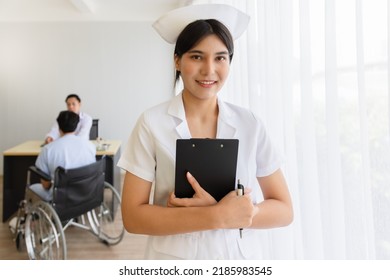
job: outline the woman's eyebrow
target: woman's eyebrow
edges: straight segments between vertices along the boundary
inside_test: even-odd
[[[216,55],[229,55],[228,51],[220,51],[222,52],[217,52]]]
[[[200,50],[191,50],[189,51],[188,52],[188,53],[193,54],[204,54],[204,52]],[[223,51],[215,53],[215,55],[229,55],[228,51]]]
[[[201,54],[205,53],[199,50],[191,50],[189,51],[188,52],[188,53],[193,54]]]

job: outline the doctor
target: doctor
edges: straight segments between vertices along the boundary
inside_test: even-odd
[[[129,232],[149,235],[145,258],[153,259],[262,259],[262,229],[285,226],[291,223],[293,218],[292,205],[287,185],[281,170],[281,158],[272,144],[260,119],[248,110],[225,102],[218,97],[218,93],[227,79],[234,52],[233,40],[243,33],[249,20],[248,16],[232,7],[225,5],[209,4],[189,6],[172,11],[155,22],[154,27],[164,39],[171,43],[175,43],[174,59],[177,79],[181,78],[183,82],[183,91],[170,101],[153,107],[142,114],[132,132],[118,165],[126,171],[122,196],[122,214],[125,227]],[[239,151],[237,169],[237,176],[245,187],[245,196],[237,196],[236,191],[232,191],[218,202],[199,185],[194,177],[188,173],[187,178],[195,191],[193,198],[178,198],[174,197],[175,157],[176,140],[189,138],[239,138]],[[149,201],[154,182],[153,199]],[[243,228],[241,239],[238,228]]]
[[[85,113],[81,111],[81,101],[80,97],[76,94],[69,94],[65,99],[67,110],[75,113],[79,115],[80,120],[75,132],[75,135],[80,136],[89,141],[89,136],[92,125],[92,117]],[[50,131],[46,136],[45,141],[45,145],[61,137],[60,130],[57,122],[55,122],[52,127]]]

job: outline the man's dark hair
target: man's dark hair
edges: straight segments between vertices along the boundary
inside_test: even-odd
[[[75,98],[79,101],[77,102],[81,102],[81,101],[80,97],[76,94],[70,94],[66,97],[65,101],[66,103],[68,99],[73,98]]]
[[[69,111],[65,110],[67,111],[61,111],[58,116],[57,118],[57,122],[61,131],[64,133],[70,133],[75,131],[79,122],[79,115],[73,112]]]

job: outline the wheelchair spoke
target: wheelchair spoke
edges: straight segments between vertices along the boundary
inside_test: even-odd
[[[124,234],[124,230],[121,213],[120,206],[120,196],[118,193],[110,184],[106,183],[105,185],[104,196],[102,204],[98,207],[90,211],[89,211],[87,215],[94,233],[105,243],[108,245],[114,245],[118,243],[122,240]]]
[[[26,222],[26,245],[29,256],[32,259],[62,259],[66,258],[66,247],[65,238],[61,223],[54,209],[48,204],[44,202],[40,202],[33,207],[27,217]]]

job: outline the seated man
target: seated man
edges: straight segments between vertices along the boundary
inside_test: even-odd
[[[95,145],[85,138],[76,136],[75,131],[79,122],[79,115],[70,111],[62,111],[57,118],[57,122],[60,130],[60,138],[43,147],[36,161],[36,167],[37,167],[54,178],[55,169],[60,166],[66,169],[76,168],[90,164],[96,161],[96,150]],[[50,201],[53,197],[53,192],[50,181],[41,180],[41,184],[33,184],[29,187],[33,192],[39,195],[43,200]]]
[[[75,131],[75,135],[83,137],[88,140],[93,121],[91,116],[85,113],[80,111],[81,105],[81,100],[79,96],[75,94],[71,94],[67,96],[65,101],[67,106],[67,110],[75,113],[79,115],[80,120],[77,127]],[[45,144],[52,142],[60,137],[59,127],[57,123],[54,123],[50,131],[46,136],[45,140]]]

